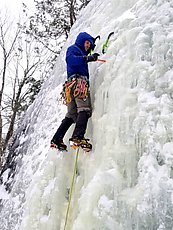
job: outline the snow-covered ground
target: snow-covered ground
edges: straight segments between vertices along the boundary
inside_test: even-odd
[[[68,223],[68,230],[173,230],[173,224],[173,82],[173,0],[92,0],[88,6],[82,12],[72,30],[69,38],[59,57],[53,74],[44,85],[37,99],[29,109],[19,129],[10,154],[12,159],[11,167],[7,169],[3,175],[4,182],[8,183],[9,193],[5,191],[4,184],[0,188],[0,195],[1,199],[0,208],[1,214],[0,229],[7,230],[59,230],[63,229],[64,222],[67,205],[67,193],[72,175],[75,158],[75,153],[62,153],[49,149],[49,144],[52,136],[56,130],[65,114],[66,108],[57,100],[63,83],[66,77],[65,63],[64,58],[67,47],[73,43],[78,33],[82,31],[88,32],[94,36],[101,35],[101,40],[97,42],[96,52],[101,52],[103,42],[111,31],[115,32],[111,39],[107,53],[100,57],[107,59],[107,63],[90,63],[90,71],[91,91],[93,107],[93,115],[89,122],[87,133],[87,137],[91,138],[93,145],[93,151],[89,156],[80,151],[78,166],[79,174],[76,180]],[[70,136],[71,130],[65,138],[67,143]]]

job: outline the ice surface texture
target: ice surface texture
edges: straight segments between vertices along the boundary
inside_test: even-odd
[[[67,47],[74,42],[79,32],[85,31],[94,36],[100,34],[101,40],[97,41],[96,52],[101,52],[103,42],[111,31],[115,32],[111,39],[107,52],[100,58],[107,59],[107,63],[90,63],[90,70],[91,92],[93,107],[93,115],[88,125],[87,136],[92,139],[93,147],[92,155],[88,156],[80,152],[79,159],[79,173],[76,182],[69,222],[69,230],[172,230],[173,220],[173,80],[173,2],[168,0],[92,0],[88,6],[81,13],[71,31],[69,38],[58,59],[53,73],[44,85],[35,102],[28,110],[17,133],[11,154],[14,167],[9,168],[4,174],[4,182],[8,181],[9,195],[5,191],[2,185],[0,191],[1,199],[1,212],[0,229],[7,230],[61,230],[63,226],[67,202],[66,197],[75,158],[74,154],[64,154],[49,150],[49,142],[65,114],[66,108],[58,104],[57,99],[62,84],[66,77],[65,64],[64,58]],[[71,134],[67,134],[66,143]]]

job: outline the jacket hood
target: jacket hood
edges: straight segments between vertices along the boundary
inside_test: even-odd
[[[94,42],[94,38],[92,36],[85,32],[81,32],[77,37],[76,42],[75,40],[75,44],[79,47],[86,53],[84,46],[85,41],[88,40],[91,44],[91,50],[93,50],[94,50],[95,46]],[[88,51],[86,52],[88,53],[90,52],[90,50]]]

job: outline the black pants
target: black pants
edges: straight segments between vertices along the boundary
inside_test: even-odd
[[[86,131],[87,125],[88,120],[92,113],[90,94],[88,90],[87,98],[86,99],[82,99],[77,97],[75,98],[73,95],[73,90],[75,89],[72,89],[71,92],[71,98],[72,98],[71,102],[67,105],[67,109],[68,111],[66,115],[54,136],[53,136],[52,140],[54,143],[58,143],[58,141],[63,139],[63,138],[70,126],[74,123],[76,123],[72,137],[77,137],[81,139],[84,137]]]

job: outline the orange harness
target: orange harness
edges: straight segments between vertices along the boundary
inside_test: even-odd
[[[74,78],[76,79],[72,79],[72,81],[64,83],[63,87],[63,91],[61,92],[61,96],[63,100],[63,103],[67,105],[68,104],[72,101],[71,92],[72,88],[74,89],[73,94],[73,95],[75,98],[77,97],[84,100],[87,98],[88,88],[89,88],[88,85],[87,81],[83,79],[79,78],[78,79]]]
[[[87,97],[88,89],[88,85],[86,80],[82,79],[78,78],[80,79],[77,79],[77,82],[76,87],[74,91],[74,97],[77,97],[81,99],[85,99]]]

